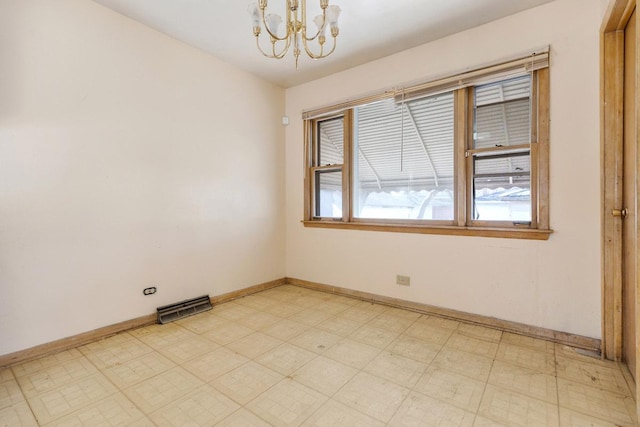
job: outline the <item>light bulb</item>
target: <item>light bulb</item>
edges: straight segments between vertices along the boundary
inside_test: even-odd
[[[341,10],[339,6],[335,5],[327,6],[326,13],[329,24],[332,28],[337,28],[338,20]]]
[[[252,23],[253,27],[259,27],[260,25],[260,14],[259,10],[258,5],[257,3],[250,3],[248,6],[248,12],[252,19]]]
[[[321,15],[317,15],[313,20],[318,29],[318,31],[319,35],[323,35],[324,36],[326,28],[325,18]]]
[[[279,15],[275,14],[269,14],[265,17],[266,23],[266,24],[271,34],[276,35],[277,35],[279,27],[282,22],[282,19]]]

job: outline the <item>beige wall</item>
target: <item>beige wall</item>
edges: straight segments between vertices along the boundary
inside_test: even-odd
[[[600,279],[600,209],[598,77],[599,26],[602,14],[600,0],[557,0],[549,4],[316,81],[287,90],[286,107],[292,123],[286,130],[287,258],[287,276],[319,282],[599,338],[601,334]],[[301,111],[340,101],[408,82],[455,72],[551,44],[551,225],[555,232],[547,242],[469,237],[438,236],[304,228],[301,223],[303,208],[303,152]],[[395,274],[411,275],[411,288],[395,285]]]
[[[284,108],[284,91],[87,0],[0,0],[0,355],[154,312],[157,306],[205,294],[219,294],[284,276],[284,208],[283,133],[280,121]],[[144,298],[143,287],[158,286],[158,294]]]

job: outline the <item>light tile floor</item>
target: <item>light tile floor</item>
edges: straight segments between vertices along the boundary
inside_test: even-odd
[[[216,306],[208,312],[165,325],[155,325],[126,332],[81,347],[0,370],[0,426],[270,426],[636,426],[635,412],[624,366],[586,356],[569,347],[485,328],[291,286],[283,286]]]

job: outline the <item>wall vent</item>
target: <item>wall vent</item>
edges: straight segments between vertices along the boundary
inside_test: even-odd
[[[158,323],[163,324],[167,323],[212,309],[209,295],[199,297],[164,306],[157,308],[157,317]]]

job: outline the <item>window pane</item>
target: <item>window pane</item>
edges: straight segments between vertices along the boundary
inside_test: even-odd
[[[343,117],[323,121],[318,123],[318,151],[317,155],[318,161],[316,166],[324,166],[336,164],[343,164],[344,154],[344,140]]]
[[[316,171],[315,180],[316,191],[315,194],[315,217],[342,218],[342,170],[332,171]]]
[[[517,154],[489,156],[485,157],[478,157],[474,159],[474,207],[473,216],[475,220],[488,221],[522,221],[527,222],[531,221],[530,158],[529,153],[521,153]]]
[[[526,144],[530,143],[530,127],[531,117],[530,90],[531,80],[529,75],[512,79],[476,87],[475,92],[474,141],[474,148],[480,148]]]
[[[354,217],[361,218],[401,219],[429,219],[452,220],[454,199],[453,192],[454,122],[453,93],[439,95],[415,100],[405,103],[395,103],[393,99],[387,99],[355,108],[355,121],[353,174],[354,180],[353,189]]]

